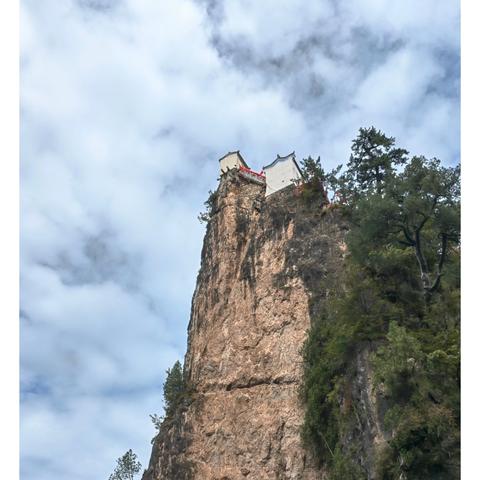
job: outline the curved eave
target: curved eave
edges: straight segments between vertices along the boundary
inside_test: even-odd
[[[263,167],[264,170],[272,167],[277,163],[281,161],[283,161],[289,158],[293,158],[294,162],[295,157],[295,153],[293,150],[293,152],[283,157],[282,157],[277,154],[277,158],[274,161],[267,165]]]
[[[293,151],[293,152],[287,155],[282,157],[277,154],[277,158],[272,162],[266,166],[263,167],[264,172],[265,170],[270,168],[277,164],[279,162],[284,161],[290,159],[292,159],[293,162],[298,171],[303,179],[303,175],[301,170],[295,159],[295,151]]]

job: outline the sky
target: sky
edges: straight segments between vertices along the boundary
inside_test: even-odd
[[[238,148],[251,167],[259,170],[279,155],[295,151],[298,159],[320,156],[327,170],[347,162],[351,143],[359,128],[375,125],[413,154],[439,158],[446,164],[457,164],[460,156],[460,8],[457,0],[320,0],[316,1],[244,0],[21,0],[20,13],[20,204],[21,480],[107,480],[118,457],[131,447],[146,468],[155,431],[148,414],[162,414],[162,387],[166,370],[185,355],[190,305],[199,266],[204,227],[196,219],[210,190],[218,183],[218,157]]]

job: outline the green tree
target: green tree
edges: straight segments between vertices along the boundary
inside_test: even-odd
[[[109,476],[109,480],[133,480],[135,476],[139,473],[142,467],[141,463],[138,461],[137,456],[130,448],[123,456],[117,459],[117,464],[113,473]]]
[[[304,181],[307,183],[312,182],[324,182],[326,178],[325,172],[322,166],[320,156],[315,160],[310,156],[307,158],[302,160],[300,163]]]
[[[152,445],[153,444],[157,435],[160,433],[164,418],[156,414],[150,414],[150,418],[154,426],[157,433],[156,434],[151,440]]]
[[[422,382],[424,366],[424,356],[419,341],[413,336],[408,334],[405,328],[400,326],[395,322],[391,322],[387,336],[387,342],[386,346],[380,347],[373,359],[373,363],[375,371],[375,379],[377,383],[382,383],[384,387],[384,391],[387,396],[392,397],[397,401],[407,402]]]
[[[202,223],[208,223],[212,217],[216,212],[218,195],[217,191],[213,191],[209,190],[208,199],[204,202],[204,206],[206,207],[205,211],[200,213],[198,216],[198,220]]]
[[[182,365],[179,361],[176,361],[172,368],[166,371],[167,376],[163,388],[163,392],[166,417],[170,416],[176,411],[184,397],[185,392],[186,391]]]
[[[337,182],[336,176],[341,168],[341,165],[330,172],[326,173],[322,166],[320,156],[315,160],[310,156],[307,158],[302,160],[300,163],[303,179],[302,180],[302,196],[307,203],[311,204],[317,201],[322,205],[329,204],[328,189],[334,189]]]
[[[315,160],[309,156],[308,158],[301,161],[301,167],[303,176],[302,195],[307,204],[313,204],[314,202],[318,202],[322,205],[329,202],[325,182],[326,178],[325,173],[320,161],[320,157]]]
[[[439,350],[427,356],[422,350],[422,345],[413,333],[409,333],[406,329],[392,322],[387,337],[387,343],[379,349],[373,360],[376,384],[382,384],[382,389],[390,404],[385,416],[385,426],[395,433],[385,449],[379,463],[380,477],[393,480],[398,478],[421,479],[428,478],[449,479],[458,477],[459,467],[459,441],[458,420],[447,402],[441,402],[441,396],[432,394],[436,387],[431,381],[432,362],[443,362],[442,370],[444,376],[450,373],[454,375],[454,371],[444,368],[445,364],[454,364],[455,360]],[[455,387],[448,385],[455,392]]]
[[[373,126],[369,128],[360,128],[358,136],[352,143],[352,153],[349,160],[345,177],[351,191],[358,192],[370,191],[373,187],[377,193],[381,193],[386,180],[396,167],[406,163],[408,153],[405,149],[395,148],[395,137],[387,137],[382,131],[375,129]]]
[[[428,160],[424,157],[414,157],[392,184],[391,195],[396,201],[397,210],[394,216],[393,226],[398,228],[401,237],[400,242],[413,250],[418,264],[419,273],[426,295],[431,294],[439,287],[449,246],[458,246],[460,239],[460,166],[452,167],[442,167],[438,159]]]
[[[160,431],[163,419],[162,417],[156,414],[150,414],[150,418],[154,426],[157,431]]]
[[[423,157],[414,157],[405,167],[404,172],[397,174],[391,174],[382,194],[368,192],[359,197],[352,207],[352,218],[355,225],[350,234],[352,253],[358,260],[373,266],[373,260],[379,258],[379,253],[385,248],[396,249],[400,253],[402,249],[412,253],[415,260],[418,280],[425,297],[430,300],[432,294],[439,289],[447,255],[456,251],[460,241],[460,201],[459,197],[460,179],[460,167],[443,167],[437,159],[428,160]]]

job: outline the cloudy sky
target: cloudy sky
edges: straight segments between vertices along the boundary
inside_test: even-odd
[[[131,447],[146,467],[154,430],[148,414],[162,412],[162,386],[165,370],[184,355],[190,302],[199,265],[203,228],[196,219],[208,191],[216,186],[218,158],[229,150],[240,149],[251,166],[257,170],[277,156],[295,150],[298,158],[320,155],[327,168],[348,161],[349,146],[359,127],[374,125],[397,138],[397,143],[412,153],[441,158],[448,165],[459,162],[459,5],[457,0],[322,0],[305,2],[301,0],[21,0],[21,474],[23,480],[106,480],[118,457]]]

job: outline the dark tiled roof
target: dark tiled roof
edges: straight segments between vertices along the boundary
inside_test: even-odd
[[[302,172],[296,161],[295,156],[295,151],[293,151],[293,152],[285,156],[281,157],[281,156],[277,154],[277,158],[274,161],[267,165],[263,167],[263,170],[273,167],[278,162],[286,160],[290,158],[292,159],[298,171],[303,178],[303,176]]]
[[[293,152],[283,157],[277,154],[277,156],[275,160],[269,164],[263,167],[263,169],[269,168],[273,166],[280,161],[286,160],[287,159],[291,157],[295,158],[295,153],[293,150]]]

